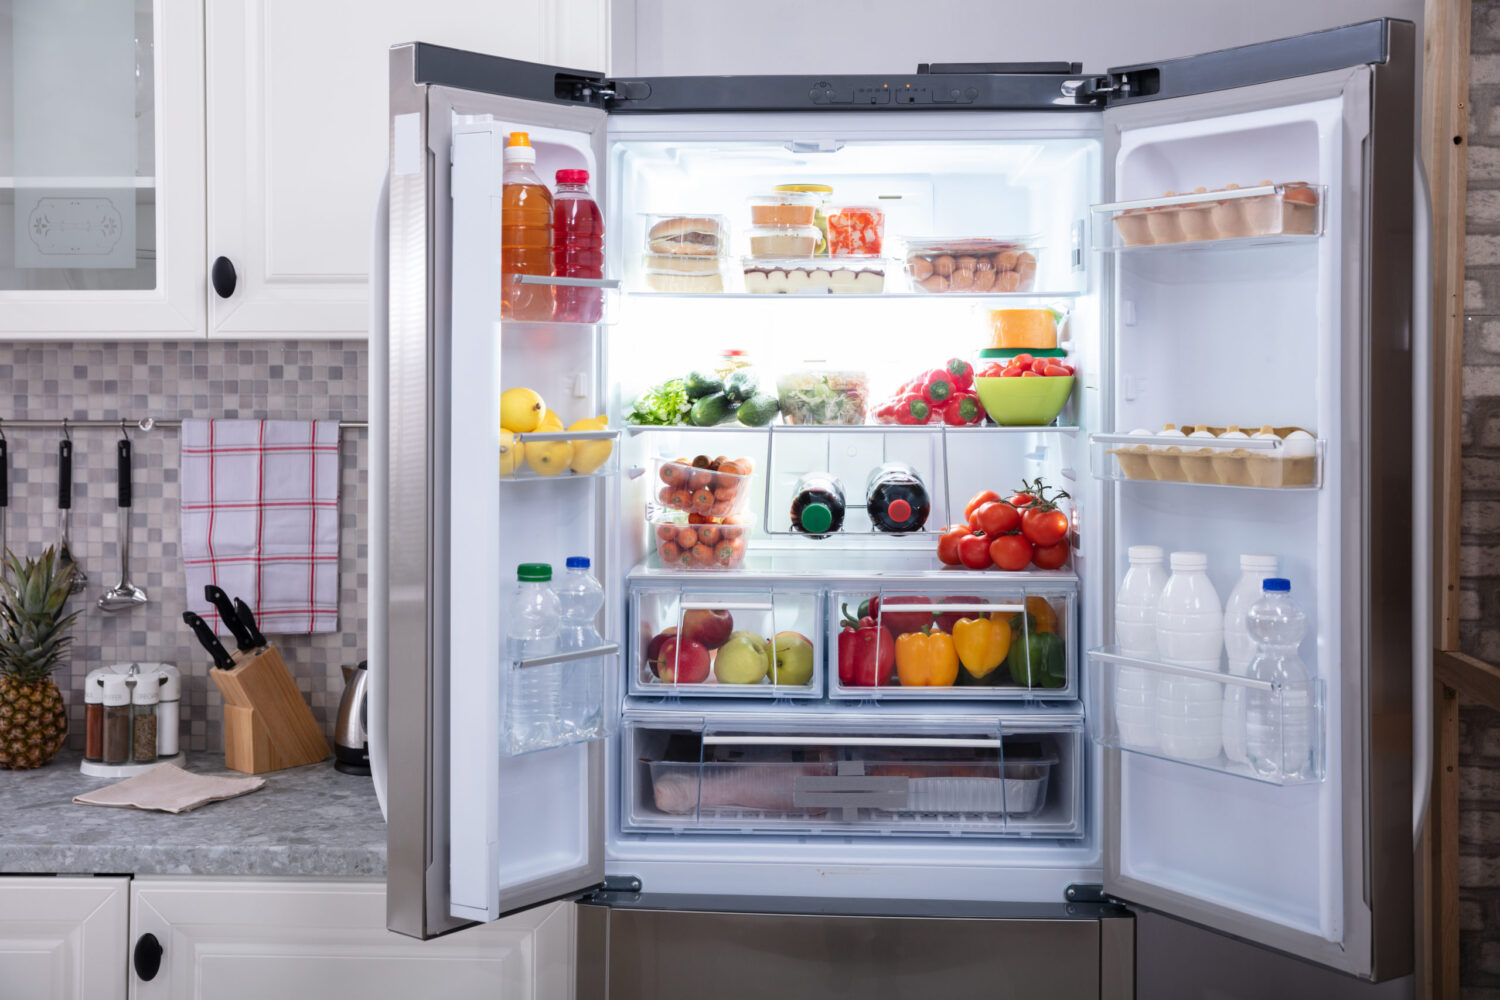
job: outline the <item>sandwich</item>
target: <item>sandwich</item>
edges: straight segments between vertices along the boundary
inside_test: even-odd
[[[651,227],[647,239],[647,247],[650,253],[665,255],[716,256],[721,254],[722,234],[718,221],[712,218],[694,217],[667,218]]]

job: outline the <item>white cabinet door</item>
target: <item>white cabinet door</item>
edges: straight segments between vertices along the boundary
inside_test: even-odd
[[[215,0],[207,6],[208,116],[208,263],[225,256],[236,272],[236,287],[227,298],[208,288],[210,333],[224,338],[304,336],[364,337],[367,329],[367,284],[374,203],[388,156],[389,46],[419,40],[512,58],[603,71],[607,34],[608,0],[509,0],[480,4],[462,0]]]
[[[0,995],[31,1000],[122,1000],[126,995],[129,879],[108,877],[92,878],[20,877],[0,879]]]
[[[384,883],[287,880],[210,880],[161,878],[136,880],[132,886],[130,942],[152,933],[163,948],[160,971],[149,982],[130,972],[130,997],[136,1000],[264,1000],[268,997],[358,997],[362,1000],[449,1000],[472,1000],[476,997],[530,998],[537,1000],[571,997],[573,992],[574,924],[572,903],[553,904],[423,943],[386,930]]]

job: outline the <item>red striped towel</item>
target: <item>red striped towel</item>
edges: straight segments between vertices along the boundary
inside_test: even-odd
[[[338,421],[186,420],[182,424],[181,458],[182,553],[186,575],[187,605],[223,634],[228,633],[204,597],[204,586],[212,583],[251,605],[262,633],[329,633],[337,629],[339,536],[339,434]]]

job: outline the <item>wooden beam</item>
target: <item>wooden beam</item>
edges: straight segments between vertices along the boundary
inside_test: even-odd
[[[1500,669],[1479,659],[1460,652],[1441,650],[1435,653],[1435,680],[1496,710],[1500,710]]]
[[[1459,793],[1458,788],[1459,720],[1457,691],[1439,682],[1435,684],[1435,715],[1432,806],[1425,836],[1430,856],[1432,925],[1426,938],[1430,949],[1432,981],[1429,996],[1436,998],[1459,997]]]

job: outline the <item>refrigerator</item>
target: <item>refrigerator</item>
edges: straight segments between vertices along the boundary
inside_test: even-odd
[[[388,820],[390,929],[425,939],[561,899],[577,902],[578,996],[685,995],[696,992],[975,988],[1049,989],[1053,995],[1131,996],[1171,950],[1138,948],[1136,927],[1162,918],[1256,957],[1289,956],[1292,981],[1392,981],[1413,971],[1413,845],[1428,794],[1430,669],[1428,211],[1415,144],[1413,25],[1377,20],[1294,38],[1086,75],[1071,63],[930,66],[883,76],[610,78],[417,43],[391,49],[389,174],[378,223],[372,343],[371,608],[372,754]],[[853,379],[869,403],[950,357],[975,358],[997,308],[1055,309],[1075,383],[1062,412],[1047,426],[745,424],[636,426],[622,418],[639,393],[728,357],[751,358],[760,381]],[[1135,545],[1205,553],[1213,588],[1227,598],[1245,553],[1273,554],[1309,624],[1300,652],[1313,680],[1302,694],[1225,668],[1121,653],[1114,601]],[[1008,618],[1015,645],[1049,631],[1061,652],[1055,677],[1011,673],[1001,684],[860,687],[837,669],[843,617],[875,597],[877,626],[901,615]],[[754,294],[748,203],[783,183],[829,186],[833,205],[879,206],[887,219],[880,284],[847,294]],[[503,152],[510,132],[528,132],[540,175],[582,167],[605,220],[604,279],[502,276]],[[943,566],[936,536],[979,490],[1006,492],[1038,477],[1069,494],[1066,565],[1009,572]],[[507,654],[507,617],[518,564],[586,555],[604,591],[597,647],[526,659]],[[735,684],[722,646],[707,677],[662,671],[651,642],[690,620],[696,635],[720,617],[768,642],[788,633],[788,674]],[[561,439],[607,448],[600,464],[551,476],[525,462],[499,471],[502,390],[534,388],[565,423],[604,414],[604,430],[520,434],[543,467]],[[723,217],[722,291],[653,289],[650,227],[667,216]],[[963,237],[1030,252],[1036,274],[997,292],[1011,253],[988,290],[925,291],[921,239]],[[1305,697],[1309,764],[1289,777],[1252,767],[1230,705]],[[726,460],[747,473],[740,521],[668,550],[687,519],[662,513],[675,475],[709,477]],[[916,468],[931,497],[926,531],[874,531],[862,490],[868,470],[892,460]],[[823,469],[841,477],[850,501],[844,526],[820,539],[792,530],[788,508],[799,475]],[[1158,707],[1185,684],[1206,697],[1211,747],[1143,731],[1127,695],[1145,689]],[[521,294],[598,296],[600,323],[506,318],[501,300]],[[1240,445],[1178,450],[1165,427],[1279,428]],[[565,681],[549,702],[527,701],[546,676]]]

